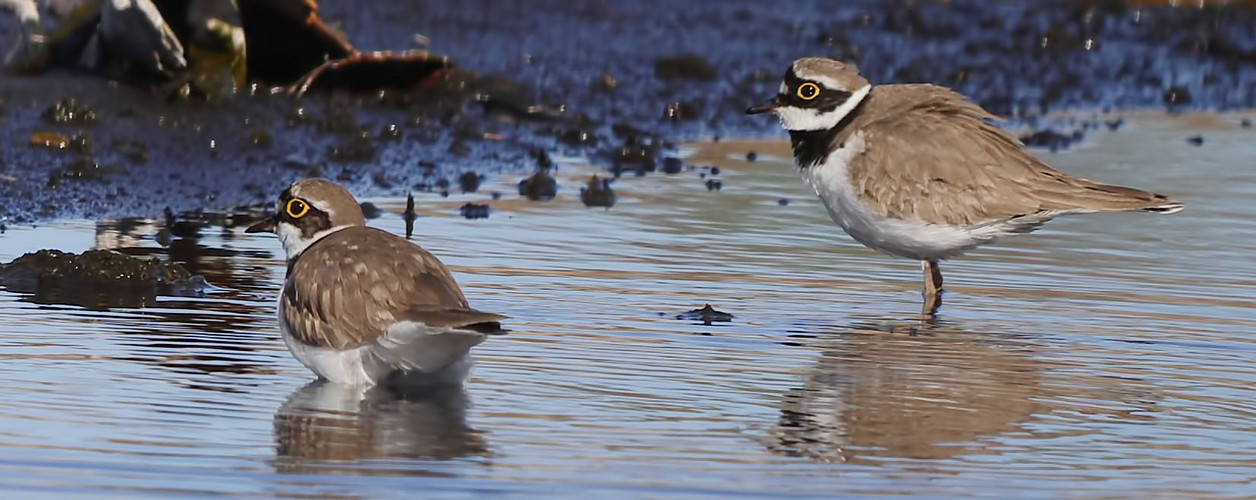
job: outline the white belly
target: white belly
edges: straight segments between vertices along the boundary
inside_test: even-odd
[[[956,256],[979,245],[991,242],[1004,233],[996,228],[970,228],[924,223],[918,221],[886,218],[876,214],[857,197],[849,176],[848,163],[866,147],[863,132],[856,132],[846,143],[844,147],[833,152],[821,164],[801,169],[802,177],[815,191],[824,204],[831,218],[853,238],[868,247],[890,255],[920,260],[938,260]]]
[[[377,351],[388,348],[375,342],[348,349],[336,349],[313,346],[301,342],[291,335],[284,317],[283,294],[282,289],[277,308],[277,315],[282,337],[288,349],[298,361],[323,379],[340,384],[359,386],[370,386],[381,382],[402,368],[385,363]],[[463,354],[457,361],[436,373],[415,373],[406,380],[400,382],[416,385],[457,385],[467,378],[473,362],[469,355]]]

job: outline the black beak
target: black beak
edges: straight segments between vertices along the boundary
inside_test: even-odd
[[[276,215],[258,222],[246,228],[245,233],[260,233],[264,232],[271,233],[275,232],[278,217]]]
[[[750,107],[746,109],[745,113],[749,115],[759,114],[771,111],[781,106],[780,96],[778,95],[762,103]]]

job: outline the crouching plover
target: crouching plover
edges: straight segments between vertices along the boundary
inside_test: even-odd
[[[369,385],[385,382],[425,385],[461,384],[471,367],[468,351],[492,333],[499,332],[502,316],[472,309],[448,269],[433,255],[405,239],[366,225],[359,204],[345,188],[323,179],[307,179],[295,182],[280,195],[275,216],[249,227],[245,232],[276,232],[287,255],[287,276],[278,301],[278,318],[284,341],[295,357],[322,378],[342,384]]]
[[[924,272],[926,307],[931,312],[938,304],[943,281],[938,262],[1009,235],[1029,233],[1056,216],[1109,211],[1144,211],[1169,214],[1182,210],[1182,205],[1162,195],[1090,181],[1056,171],[1030,154],[1019,140],[990,122],[997,118],[950,89],[928,84],[870,85],[852,65],[824,58],[803,58],[792,63],[776,96],[745,111],[749,114],[774,112],[789,133],[797,166],[823,202],[833,220],[853,238],[868,247],[892,256],[921,260]]]

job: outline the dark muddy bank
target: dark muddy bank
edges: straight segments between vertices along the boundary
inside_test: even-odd
[[[63,216],[111,217],[264,203],[294,178],[317,175],[340,180],[362,195],[393,194],[456,182],[465,173],[524,176],[536,166],[532,148],[584,155],[608,167],[627,158],[652,165],[669,143],[718,136],[778,136],[775,125],[741,115],[746,104],[775,91],[781,71],[796,56],[821,55],[856,61],[872,82],[931,81],[955,87],[999,114],[1028,120],[1049,110],[1164,107],[1226,109],[1256,105],[1256,15],[1247,7],[1183,8],[1132,8],[1117,2],[877,1],[780,3],[755,0],[715,2],[498,1],[358,2],[322,1],[323,18],[336,24],[363,50],[412,48],[419,33],[460,68],[480,77],[437,99],[407,93],[311,95],[299,101],[261,89],[226,102],[170,101],[165,95],[62,68],[34,78],[0,77],[0,123],[5,143],[0,149],[0,215],[15,224]],[[94,119],[49,120],[44,113],[60,99],[73,97],[91,109]],[[0,40],[6,50],[16,34],[13,20],[0,20]],[[67,139],[64,149],[58,141],[30,140],[36,132],[56,132]]]

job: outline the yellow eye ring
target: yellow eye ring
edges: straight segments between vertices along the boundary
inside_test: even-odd
[[[295,219],[305,216],[310,211],[310,206],[301,199],[294,198],[287,203],[286,208],[287,215]]]
[[[815,99],[820,93],[820,87],[814,83],[806,82],[798,86],[795,94],[801,99],[809,101]]]

